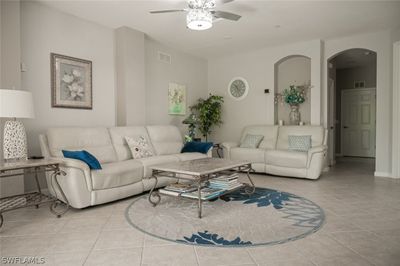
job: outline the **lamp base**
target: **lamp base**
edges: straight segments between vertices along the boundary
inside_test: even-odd
[[[23,123],[15,120],[13,121],[10,120],[5,122],[4,128],[3,149],[4,159],[7,160],[23,159],[27,160],[27,138],[25,129]]]

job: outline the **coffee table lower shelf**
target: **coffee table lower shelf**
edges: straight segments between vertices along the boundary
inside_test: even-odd
[[[197,196],[192,196],[184,195],[187,193],[180,193],[172,191],[170,191],[166,192],[165,190],[161,189],[159,189],[158,192],[160,194],[172,197],[177,197],[195,200],[197,200],[200,198]],[[202,201],[208,201],[213,200],[222,196],[230,193],[240,189],[248,186],[247,184],[243,184],[240,186],[238,186],[232,189],[226,190],[224,190],[219,193],[212,196],[208,198],[201,198]]]
[[[238,162],[214,158],[208,158],[206,159],[200,159],[189,162],[180,162],[160,165],[152,167],[152,174],[151,179],[154,179],[155,183],[149,193],[148,200],[154,207],[158,205],[161,200],[161,194],[169,196],[175,196],[161,192],[157,188],[159,177],[167,177],[177,179],[177,183],[180,180],[184,180],[192,182],[196,184],[198,196],[197,197],[186,197],[178,195],[174,197],[197,199],[198,205],[198,217],[202,219],[202,201],[209,201],[216,198],[244,187],[246,194],[250,195],[255,192],[255,185],[251,178],[250,173],[253,170],[250,162]],[[232,173],[244,172],[249,180],[249,183],[242,183],[242,186],[226,191],[211,198],[203,199],[201,197],[201,190],[204,186],[204,183],[214,178],[212,177],[226,171],[230,171]],[[199,169],[196,165],[204,166],[205,170]],[[219,167],[212,168],[215,164]],[[195,168],[195,170],[191,171],[191,167]]]

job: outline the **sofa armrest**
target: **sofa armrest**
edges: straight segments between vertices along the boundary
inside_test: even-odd
[[[229,159],[230,159],[230,152],[232,148],[239,147],[239,143],[237,142],[224,142],[220,144],[223,149],[223,154],[224,158]]]
[[[319,145],[321,146],[312,147],[312,148],[308,150],[307,163],[307,168],[309,167],[313,158],[318,154],[323,154],[325,157],[326,152],[328,147],[325,145]],[[322,161],[321,163],[323,163]]]
[[[59,161],[60,168],[67,171],[68,173],[68,169],[76,169],[80,171],[83,175],[86,182],[87,188],[90,192],[92,189],[91,170],[87,164],[81,161],[76,159],[64,158],[52,158],[50,159],[55,159]]]

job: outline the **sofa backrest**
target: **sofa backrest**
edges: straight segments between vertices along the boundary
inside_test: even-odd
[[[265,137],[263,139],[259,146],[259,148],[264,149],[275,149],[278,131],[278,126],[270,125],[256,125],[254,126],[249,126],[245,127],[242,133],[241,141],[242,143],[246,135],[246,134],[257,135],[261,135]]]
[[[180,153],[183,146],[183,141],[182,136],[180,130],[176,126],[166,125],[153,125],[146,127],[152,144],[155,151],[157,155],[162,155],[175,154]]]
[[[119,161],[133,159],[132,154],[128,145],[125,139],[127,137],[137,138],[141,136],[145,137],[152,149],[151,141],[148,135],[147,129],[143,126],[134,126],[130,127],[112,127],[107,130],[109,130],[113,146],[114,146]]]
[[[47,139],[51,156],[56,157],[63,157],[62,150],[86,150],[92,154],[98,159],[100,163],[107,163],[117,161],[117,157],[107,128],[100,127],[98,128],[69,127],[63,128],[51,128],[47,130]]]
[[[324,141],[325,129],[321,126],[280,126],[278,132],[277,149],[283,150],[287,150],[288,148],[288,136],[291,135],[301,136],[302,135],[311,135],[312,147],[323,145]]]

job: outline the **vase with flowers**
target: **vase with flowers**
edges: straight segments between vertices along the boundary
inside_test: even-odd
[[[284,102],[290,105],[291,110],[289,114],[289,120],[291,125],[298,125],[301,119],[301,116],[299,110],[299,105],[305,102],[306,96],[306,92],[304,87],[302,86],[298,86],[292,85],[290,86],[284,90],[282,94]]]

